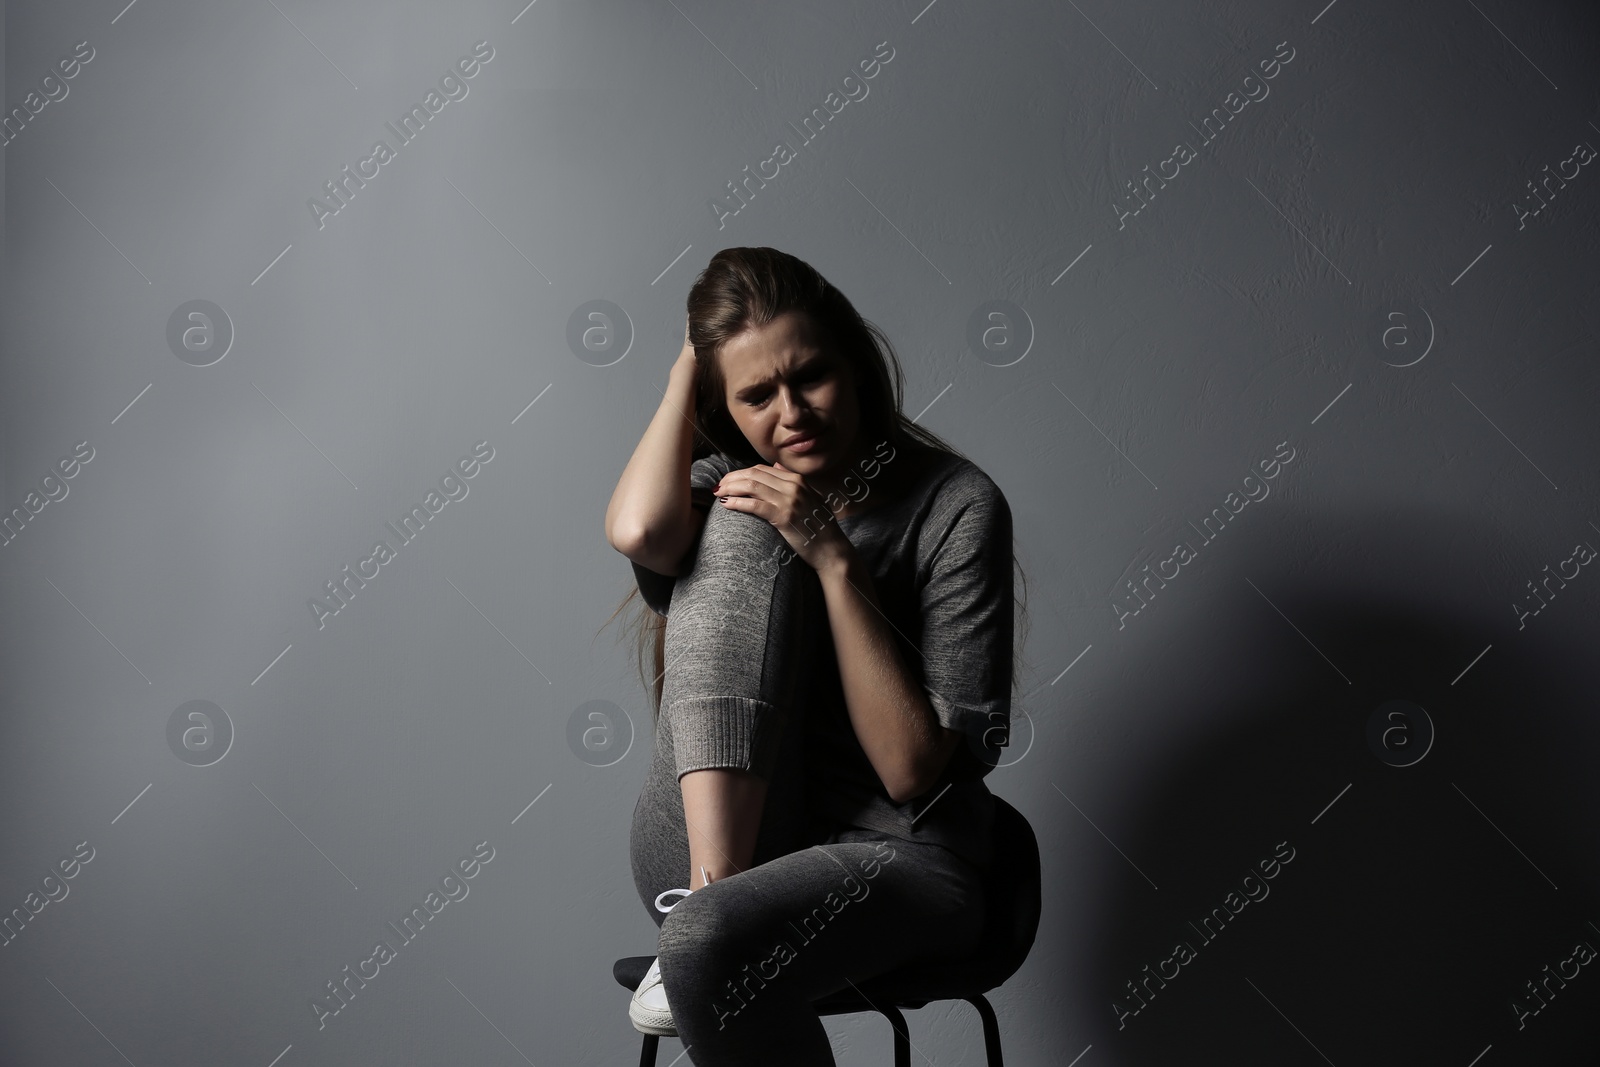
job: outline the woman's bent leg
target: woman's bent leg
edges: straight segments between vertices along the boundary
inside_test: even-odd
[[[803,774],[805,705],[820,641],[830,639],[820,584],[814,572],[803,561],[789,556],[787,543],[770,522],[714,504],[707,516],[692,569],[677,578],[669,607],[664,652],[666,668],[651,766],[633,816],[630,850],[636,889],[657,924],[665,917],[654,908],[655,896],[666,889],[701,885],[697,877],[689,884],[690,862],[680,778],[692,770],[718,768],[750,771],[768,783],[752,865],[792,851],[807,843]]]
[[[813,1000],[920,959],[957,960],[977,947],[984,911],[981,870],[940,846],[907,842],[859,830],[846,830],[819,844],[778,858],[694,892],[675,907],[660,929],[660,968],[677,1032],[697,1067],[760,1064],[778,1067],[826,1067],[835,1063],[825,1029],[811,1004]]]

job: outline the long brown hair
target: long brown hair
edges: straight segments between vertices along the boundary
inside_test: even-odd
[[[805,261],[771,247],[731,247],[717,252],[692,284],[687,300],[688,332],[697,363],[692,459],[720,452],[730,456],[736,468],[767,462],[749,443],[727,409],[724,380],[718,356],[725,342],[750,329],[764,326],[791,309],[803,312],[817,332],[817,341],[842,356],[853,372],[860,415],[859,434],[871,441],[887,440],[895,450],[930,450],[968,458],[938,435],[915,423],[902,412],[903,372],[888,337],[859,314],[848,298]],[[632,626],[636,663],[655,717],[659,717],[664,671],[664,638],[666,619],[646,605],[634,581],[602,630],[637,598]],[[1021,689],[1021,654],[1027,622],[1026,575],[1017,556],[1013,540],[1013,568],[1021,579],[1022,597],[1015,601],[1022,628],[1013,639],[1013,695]]]

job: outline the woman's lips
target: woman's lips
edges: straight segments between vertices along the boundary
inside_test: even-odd
[[[783,446],[786,450],[799,454],[805,454],[817,447],[825,431],[818,431],[810,437],[795,443]]]

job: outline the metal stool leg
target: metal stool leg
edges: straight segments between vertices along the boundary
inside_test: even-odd
[[[1003,1067],[1000,1037],[997,1019],[992,1007],[983,994],[973,998],[966,998],[978,1011],[982,1020],[988,1067]]]
[[[643,1040],[640,1061],[640,1067],[655,1067],[659,1036],[651,1034],[645,1034]]]
[[[894,1067],[911,1067],[909,1035],[908,1026],[904,1016],[898,1008],[889,1004],[876,1007],[878,1012],[884,1015],[889,1021],[894,1033]]]

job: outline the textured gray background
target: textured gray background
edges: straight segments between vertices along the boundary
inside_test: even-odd
[[[1590,965],[1518,1028],[1526,982],[1600,937],[1594,642],[1600,579],[1586,566],[1535,616],[1528,584],[1600,537],[1595,461],[1598,163],[1583,166],[1536,217],[1528,184],[1599,138],[1593,5],[1484,0],[1026,4],[372,3],[118,1],[5,8],[6,111],[83,40],[95,55],[5,146],[3,509],[38,510],[3,547],[0,912],[46,904],[0,946],[0,1055],[7,1064],[617,1064],[638,1055],[610,962],[654,947],[626,862],[628,821],[647,763],[650,716],[626,647],[599,630],[631,578],[601,532],[607,498],[665,387],[691,278],[724,245],[775,245],[812,262],[893,338],[908,370],[906,409],[969,453],[1008,494],[1033,597],[1011,761],[988,781],[1032,820],[1043,850],[1045,913],[1030,960],[995,996],[1010,1064],[1592,1063],[1600,980]],[[307,204],[481,40],[495,54],[426,128],[320,229]],[[312,1003],[482,840],[495,851],[456,900],[321,1029]],[[969,1007],[941,1003],[911,1015],[915,1063],[978,1063],[982,1040]],[[386,530],[481,440],[495,455],[410,545]],[[192,299],[221,307],[235,335],[221,360],[178,359],[168,320]],[[1190,929],[1282,841],[1296,856],[1212,945]],[[1210,545],[1191,530],[1283,441],[1296,457]],[[321,629],[308,602],[383,537],[397,556]],[[1283,42],[1295,56],[1208,146],[1191,130]],[[1391,698],[1423,706],[1436,734],[1420,763],[1388,765],[1425,731],[1414,715],[1383,750],[1366,740],[1372,710]],[[792,130],[883,43],[894,55],[809,145]],[[783,139],[797,157],[720,229],[712,202]],[[889,1032],[878,1016],[829,1019],[841,1064],[886,1064]],[[1189,540],[1199,556],[1119,628],[1126,583]],[[1120,197],[1181,140],[1199,156],[1119,229]],[[1135,1016],[1125,985],[1186,938],[1199,954]],[[82,441],[94,454],[41,510],[39,481]],[[590,349],[569,343],[576,315],[596,299],[616,305]],[[986,349],[966,340],[991,301],[1009,303]],[[44,880],[83,841],[94,854],[68,881]],[[174,716],[204,732],[169,741]],[[575,715],[595,751],[568,743]]]

